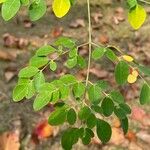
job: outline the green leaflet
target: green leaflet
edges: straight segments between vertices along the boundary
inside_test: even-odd
[[[82,83],[79,82],[73,85],[73,89],[71,90],[73,90],[73,94],[75,97],[77,99],[82,97],[85,91],[85,85]]]
[[[35,75],[33,79],[34,85],[36,90],[39,91],[39,90],[41,86],[41,85],[45,83],[45,78],[43,73],[42,72],[41,70],[40,72]]]
[[[39,68],[40,68],[46,65],[49,61],[50,60],[46,57],[42,57],[34,56],[30,59],[29,65],[32,66]]]
[[[114,109],[114,104],[112,100],[113,99],[111,99],[107,97],[105,98],[104,98],[101,104],[101,108],[102,106],[104,116],[108,117],[109,116],[113,113]]]
[[[77,117],[75,110],[72,108],[68,111],[67,116],[67,120],[70,125],[71,125],[75,124]]]
[[[95,85],[91,85],[88,90],[89,101],[90,99],[91,103],[96,104],[98,104],[100,101],[102,96],[101,92],[101,88],[99,86]]]
[[[89,107],[85,106],[81,108],[78,114],[79,119],[82,120],[86,120],[89,116],[91,113],[91,111]]]
[[[53,53],[57,50],[55,48],[49,45],[46,45],[42,47],[37,50],[36,53],[37,56],[48,56],[48,55]]]
[[[142,105],[150,102],[150,86],[149,85],[145,83],[142,87],[140,95],[140,104]]]
[[[61,37],[57,39],[54,43],[55,46],[63,46],[63,47],[71,49],[75,47],[76,43],[75,44],[76,41],[72,39],[65,37]]]
[[[5,0],[7,1],[3,3],[2,8],[2,16],[5,21],[8,21],[9,20],[16,15],[17,12],[19,11],[21,3],[20,4],[20,0]]]
[[[102,58],[105,52],[105,48],[101,47],[103,48],[96,47],[98,48],[95,48],[92,52],[92,58],[95,60],[97,60],[101,58],[101,56]]]
[[[38,2],[36,1],[31,4],[29,8],[29,16],[32,21],[35,21],[41,18],[46,12],[47,7],[46,4],[45,0],[39,0]]]
[[[28,90],[28,86],[25,84],[21,84],[23,85],[18,85],[14,88],[13,93],[13,100],[16,102],[21,101],[27,94]]]
[[[110,140],[112,133],[111,127],[108,123],[103,120],[98,119],[97,122],[97,126],[96,130],[98,138],[103,142],[101,143],[106,143]]]
[[[66,130],[63,134],[61,140],[61,144],[64,150],[71,150],[73,145],[78,142],[79,136],[79,129],[75,128],[70,128]]]
[[[30,78],[34,76],[34,74],[35,76],[37,72],[38,74],[39,70],[37,67],[29,66],[27,67],[26,67],[21,70],[20,71],[18,76],[21,78]]]
[[[56,62],[52,61],[50,61],[50,70],[55,71],[57,69],[57,65]]]
[[[129,67],[127,63],[123,61],[121,61],[116,65],[115,72],[115,76],[116,82],[120,85],[124,85],[127,81],[127,80],[129,73]]]
[[[64,108],[59,108],[53,111],[50,115],[48,121],[50,125],[56,126],[62,124],[66,121],[67,114],[66,107],[62,107]]]

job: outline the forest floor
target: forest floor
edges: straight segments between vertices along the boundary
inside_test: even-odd
[[[18,103],[14,103],[12,100],[12,90],[17,81],[17,72],[28,63],[29,59],[34,53],[36,49],[44,44],[50,43],[60,36],[68,36],[77,39],[80,45],[81,44],[87,41],[88,34],[87,29],[88,22],[87,21],[87,7],[84,1],[75,5],[67,16],[60,20],[54,16],[51,10],[51,6],[48,7],[47,13],[43,18],[36,22],[31,23],[26,14],[26,11],[22,9],[17,17],[8,22],[4,22],[1,17],[0,22],[0,99],[0,150],[6,150],[1,147],[11,146],[7,149],[16,150],[20,149],[25,150],[57,150],[61,149],[60,142],[60,138],[63,128],[53,127],[48,126],[45,122],[50,112],[50,106],[39,112],[34,112],[32,108],[33,100],[28,100]],[[114,45],[131,55],[141,63],[150,66],[150,24],[149,26],[150,17],[147,17],[147,20],[140,30],[134,31],[130,26],[127,19],[127,10],[124,1],[110,0],[92,0],[91,8],[92,12],[92,30],[93,28],[92,37],[94,42],[98,43]],[[109,144],[103,145],[95,138],[89,146],[84,146],[79,143],[73,148],[76,150],[96,150],[100,149],[105,150],[149,150],[150,144],[150,105],[140,106],[138,100],[140,87],[141,89],[140,80],[137,83],[123,88],[121,90],[125,97],[127,102],[131,105],[132,113],[130,116],[130,125],[128,134],[124,136],[119,126],[119,122],[116,118],[112,120],[113,136]],[[109,80],[110,83],[114,83],[113,71],[115,66],[108,61],[97,61],[97,64],[92,63],[90,73],[91,71],[91,80],[99,80],[104,79]],[[47,79],[51,79],[55,77],[58,77],[65,73],[68,73],[68,70],[60,64],[55,75],[46,70],[47,75]],[[43,125],[49,132],[50,138],[39,138],[35,131],[38,127]],[[73,70],[78,78],[85,78],[84,71]],[[88,47],[81,47],[81,52],[84,57],[88,57]],[[147,13],[150,14],[150,8],[146,7]]]

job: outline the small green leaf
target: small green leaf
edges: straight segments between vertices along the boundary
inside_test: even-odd
[[[128,118],[126,116],[124,119],[120,120],[122,129],[123,129],[124,134],[127,134],[128,130]]]
[[[75,124],[77,116],[75,110],[72,108],[68,111],[67,116],[67,120],[70,125],[71,125]]]
[[[54,71],[57,69],[57,65],[56,62],[52,61],[50,61],[50,68],[53,72]]]
[[[82,120],[86,120],[89,116],[91,113],[91,111],[89,107],[85,106],[81,108],[78,114],[79,119]]]
[[[103,114],[107,117],[111,115],[113,113],[114,109],[114,104],[112,100],[113,99],[111,99],[107,97],[103,99],[101,106],[103,110]]]
[[[18,81],[18,85],[24,84],[28,84],[30,81],[30,79],[28,78],[19,78]]]
[[[29,10],[29,16],[32,21],[35,21],[41,18],[46,12],[47,7],[46,4],[45,0],[39,0],[37,1],[39,2],[35,1],[30,5]]]
[[[61,37],[57,39],[54,43],[55,46],[63,46],[63,47],[71,49],[74,48],[75,44],[75,41],[69,38],[65,37]]]
[[[49,104],[49,103],[51,99],[52,93],[50,92],[46,92],[42,93],[36,96],[36,99],[34,100],[33,107],[35,111],[38,111],[48,104]]]
[[[28,85],[28,92],[26,96],[27,99],[29,99],[33,97],[36,91],[35,88],[33,81],[31,81]]]
[[[18,76],[21,78],[28,78],[33,77],[37,72],[38,74],[39,70],[37,67],[29,66],[27,67],[26,67],[21,70],[20,71]]]
[[[120,107],[115,107],[114,112],[116,116],[120,119],[122,119],[126,118],[126,112]]]
[[[71,69],[72,68],[76,66],[77,64],[77,57],[75,55],[75,57],[68,59],[66,63],[66,66]]]
[[[91,137],[92,138],[94,133],[91,131],[93,130],[91,130],[87,128],[86,127],[84,134],[82,138],[82,142],[84,145],[88,145],[91,141]],[[92,134],[92,135],[91,136],[91,134]]]
[[[108,82],[104,80],[100,80],[102,81],[99,81],[95,84],[98,86],[103,90],[108,90],[110,86]]]
[[[122,94],[118,91],[112,91],[110,94],[110,95],[114,102],[115,102],[119,103],[117,104],[124,103],[124,98]]]
[[[137,0],[127,0],[127,3],[130,9],[136,6],[137,4]]]
[[[46,65],[49,61],[50,60],[46,57],[42,57],[34,56],[30,59],[29,65],[39,68],[40,68]]]
[[[85,85],[83,83],[79,82],[73,85],[73,89],[71,90],[73,90],[73,94],[75,97],[77,99],[82,97],[85,91]]]
[[[42,47],[37,50],[36,55],[39,56],[48,56],[48,55],[53,53],[57,50],[55,48],[49,45],[46,45]]]
[[[92,129],[92,127],[93,129],[96,125],[97,120],[94,114],[92,112],[87,119],[86,121],[87,127]]]
[[[105,48],[101,47],[102,48],[98,47],[94,49],[92,53],[92,58],[95,60],[97,60],[101,58],[101,56],[102,58],[105,52]]]
[[[69,57],[72,58],[77,56],[78,55],[77,52],[78,54],[78,49],[76,48],[74,48],[70,50],[69,53]]]
[[[145,21],[147,15],[145,10],[141,5],[137,4],[135,8],[134,6],[132,9],[131,8],[128,14],[128,20],[132,27],[136,30],[140,28],[143,24]]]
[[[2,8],[2,16],[5,21],[8,21],[9,20],[16,15],[17,12],[19,11],[21,3],[20,4],[20,0],[7,0],[3,3]]]
[[[62,124],[65,122],[67,115],[67,113],[66,108],[62,107],[64,108],[59,108],[55,110],[55,111],[50,114],[48,121],[50,125],[55,126]]]
[[[86,66],[86,62],[84,58],[82,56],[78,55],[77,60],[77,62],[80,68],[85,68]]]
[[[64,150],[71,150],[73,145],[78,142],[79,137],[78,132],[79,130],[76,128],[70,128],[66,130],[63,134],[61,140],[61,144]]]
[[[107,58],[113,62],[117,61],[118,59],[118,57],[116,55],[111,49],[107,48],[105,54]]]
[[[95,85],[91,85],[88,90],[88,92],[89,100],[94,104],[98,104],[100,102],[102,94],[101,92],[101,88],[99,86]]]
[[[98,138],[103,142],[101,143],[106,143],[110,140],[112,133],[111,127],[108,123],[103,120],[98,119],[97,122],[97,126],[96,130]]]
[[[142,87],[140,95],[140,104],[143,105],[150,102],[150,87],[146,82]]]
[[[33,79],[35,88],[38,92],[39,90],[41,86],[41,85],[45,83],[45,78],[43,73],[42,72],[41,70],[40,72],[35,75]]]
[[[59,90],[55,90],[52,94],[51,102],[52,104],[57,102],[60,98],[60,94]]]
[[[103,110],[100,106],[96,105],[92,105],[91,108],[93,110],[97,113],[102,114],[103,112]]]
[[[13,93],[13,100],[16,102],[21,101],[27,94],[28,90],[28,86],[25,84],[21,84],[23,85],[18,85],[14,88]]]
[[[77,82],[76,78],[72,75],[68,74],[65,75],[60,78],[60,81],[62,81],[64,85],[68,86],[71,85],[75,84]]]
[[[124,110],[126,114],[131,114],[131,108],[129,107],[130,106],[124,103],[118,105]]]
[[[127,80],[129,73],[129,67],[127,63],[123,61],[120,61],[117,65],[115,69],[115,76],[116,82],[120,85],[124,85],[127,81]]]

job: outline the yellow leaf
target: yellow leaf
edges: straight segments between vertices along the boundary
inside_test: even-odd
[[[0,3],[3,3],[7,0],[0,0]]]
[[[137,30],[138,29],[142,26],[145,21],[146,17],[146,12],[144,8],[140,5],[137,5],[135,8],[130,10],[128,14],[128,19],[132,27]]]
[[[131,84],[136,82],[137,78],[137,77],[131,74],[128,76],[127,82],[128,80],[128,83],[132,83]]]
[[[139,74],[137,70],[133,70],[132,73],[133,76],[138,77]]]
[[[133,57],[132,57],[128,55],[124,55],[121,57],[124,57],[122,58],[128,62],[132,62],[134,60]]]
[[[61,18],[67,14],[71,6],[70,1],[71,0],[54,0],[52,6],[53,10],[55,14],[58,18]]]

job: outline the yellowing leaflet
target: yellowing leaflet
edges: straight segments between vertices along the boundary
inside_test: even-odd
[[[70,1],[71,0],[54,0],[52,6],[54,12],[56,16],[56,17],[61,18],[67,14],[70,9],[71,6]]]
[[[135,8],[130,10],[128,14],[128,18],[129,22],[133,28],[137,30],[138,29],[142,26],[145,21],[146,17],[146,12],[144,8],[140,5],[136,5],[136,7]]]
[[[124,57],[122,58],[128,62],[132,62],[134,60],[133,57],[132,57],[128,55],[124,55],[121,57]]]

